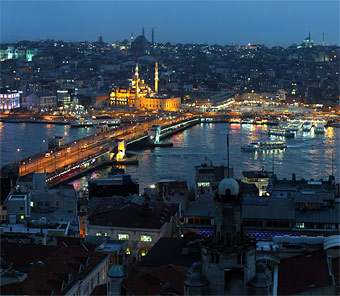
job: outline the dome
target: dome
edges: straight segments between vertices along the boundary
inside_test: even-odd
[[[113,265],[110,269],[107,274],[107,276],[113,278],[117,278],[124,277],[125,275],[125,273],[121,265]]]
[[[150,44],[148,40],[143,36],[139,36],[132,42],[131,46],[131,50],[135,53],[139,54],[140,55],[144,53],[149,49],[150,49]]]
[[[239,193],[239,186],[236,180],[232,178],[225,178],[219,183],[218,190],[219,196],[223,196],[226,195],[227,190],[230,190],[230,194],[233,196],[237,196]]]

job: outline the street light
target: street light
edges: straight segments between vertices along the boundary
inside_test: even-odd
[[[14,154],[15,160],[14,164],[15,163],[17,162],[16,159],[16,155],[17,153]],[[15,150],[17,151],[15,152],[20,152],[20,148],[19,148]]]
[[[42,148],[42,144],[46,142],[45,138],[44,140],[43,138],[42,143],[40,143],[40,151],[39,158],[37,162],[37,173],[39,171],[39,167],[41,163],[41,156]]]

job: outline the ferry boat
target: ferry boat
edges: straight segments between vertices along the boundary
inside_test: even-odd
[[[288,128],[289,131],[297,131],[301,129],[302,125],[303,124],[299,121],[295,121],[291,123],[289,123]]]
[[[241,149],[243,151],[249,151],[266,150],[283,149],[287,148],[287,147],[284,141],[274,141],[266,140],[268,141],[263,141],[253,142],[249,144],[242,146]]]
[[[306,123],[305,121],[302,127],[302,130],[305,132],[310,132],[312,128],[312,123],[310,121],[306,121]]]
[[[295,136],[294,132],[286,130],[287,129],[281,128],[272,128],[271,130],[270,128],[268,134],[270,135],[286,137],[293,137]]]
[[[321,123],[317,123],[317,124],[314,128],[314,133],[318,134],[322,134],[325,133],[325,128],[323,124]]]

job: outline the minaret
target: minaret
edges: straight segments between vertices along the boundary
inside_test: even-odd
[[[323,31],[323,35],[322,44],[324,48],[325,45],[325,35]]]
[[[158,91],[158,62],[156,58],[155,67],[155,92],[157,95]]]
[[[135,106],[138,110],[139,100],[138,96],[139,88],[139,81],[138,66],[138,62],[136,63],[135,74],[135,87],[136,85],[135,92]]]

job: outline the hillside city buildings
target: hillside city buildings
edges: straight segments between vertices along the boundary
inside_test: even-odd
[[[69,42],[50,40],[35,42],[23,41],[16,44],[2,44],[1,58],[2,74],[0,85],[3,89],[1,95],[5,95],[9,91],[17,91],[20,95],[20,106],[27,108],[45,109],[60,107],[73,110],[85,107],[114,109],[128,107],[145,110],[167,110],[172,111],[185,107],[200,110],[199,107],[210,108],[231,97],[237,100],[259,101],[278,98],[293,103],[301,103],[334,108],[338,105],[339,91],[339,47],[334,45],[316,44],[309,35],[300,45],[292,45],[286,48],[280,47],[269,48],[262,45],[233,45],[177,44],[149,42],[145,36],[140,36],[135,39],[107,43],[102,41],[94,42]],[[3,109],[19,108],[17,104],[1,105]],[[34,100],[30,99],[34,93]],[[139,103],[135,102],[138,97]]]
[[[339,257],[340,252],[339,186],[333,173],[325,180],[306,180],[294,174],[288,179],[280,179],[273,170],[244,170],[238,180],[229,164],[229,135],[227,166],[214,164],[206,158],[204,164],[192,163],[195,180],[193,189],[186,180],[161,179],[144,189],[120,167],[112,169],[107,178],[89,179],[88,190],[76,190],[59,175],[72,176],[72,171],[83,175],[98,164],[103,153],[109,165],[118,164],[126,155],[126,135],[134,134],[154,141],[143,143],[149,147],[161,147],[161,120],[167,119],[163,134],[176,132],[201,121],[199,116],[184,120],[173,115],[218,111],[230,103],[306,105],[328,112],[339,110],[339,46],[317,45],[309,36],[299,45],[295,44],[286,48],[251,45],[162,44],[154,41],[154,30],[150,41],[144,35],[108,44],[100,37],[98,42],[28,41],[1,45],[0,113],[5,116],[21,112],[43,114],[45,120],[52,120],[54,115],[71,115],[74,120],[70,126],[94,125],[102,120],[107,122],[87,138],[65,144],[61,136],[49,138],[47,151],[36,155],[37,166],[32,173],[24,174],[30,159],[16,160],[6,176],[1,174],[0,229],[1,240],[0,295],[262,295],[340,295]],[[91,116],[93,111],[127,114],[121,120]],[[57,170],[56,155],[64,156],[65,164]],[[51,167],[53,172],[39,169],[42,160]],[[121,129],[108,130],[109,125],[122,125]],[[236,112],[230,112],[230,123],[241,119],[232,117]],[[56,181],[52,186],[48,178]],[[206,117],[202,123],[213,119]]]

